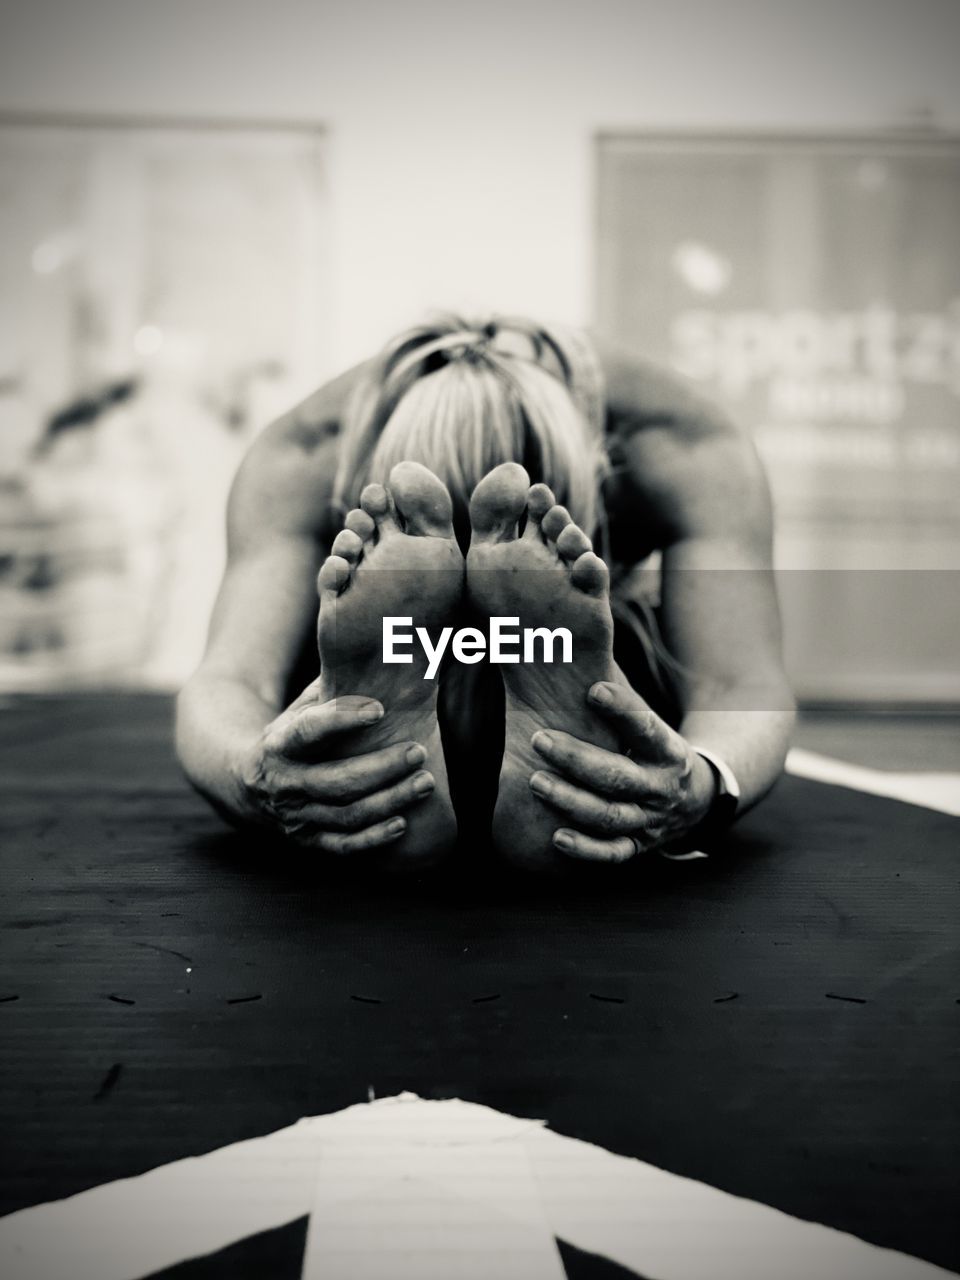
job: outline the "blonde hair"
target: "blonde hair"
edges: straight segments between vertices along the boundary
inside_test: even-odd
[[[463,521],[473,489],[489,471],[504,461],[524,464],[534,482],[545,481],[585,531],[593,534],[599,516],[599,486],[605,463],[602,433],[577,403],[574,370],[562,337],[528,320],[500,319],[473,325],[456,316],[446,316],[397,336],[366,371],[347,411],[333,498],[339,518],[356,503],[366,482],[384,482],[394,464],[409,458],[432,469],[450,489],[456,515]]]

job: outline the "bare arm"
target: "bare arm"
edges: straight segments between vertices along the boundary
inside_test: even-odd
[[[781,773],[794,718],[794,702],[782,665],[780,620],[772,567],[772,512],[765,475],[750,436],[672,375],[633,359],[607,354],[612,413],[620,415],[627,479],[663,550],[662,621],[666,643],[686,673],[679,683],[684,715],[679,730],[687,741],[715,752],[729,763],[740,783],[744,810],[763,796]]]
[[[312,684],[287,707],[286,693],[299,654],[314,632],[317,614],[316,575],[325,552],[323,530],[335,463],[335,438],[323,413],[343,399],[334,383],[260,436],[244,461],[233,486],[228,511],[228,563],[212,618],[208,648],[199,669],[179,694],[177,713],[177,748],[189,780],[230,820],[269,825],[307,846],[342,853],[381,844],[402,834],[396,815],[416,798],[406,781],[421,760],[410,756],[413,742],[363,754],[362,727],[383,713],[383,707],[359,696],[320,706]]]
[[[663,612],[665,639],[688,674],[681,682],[684,715],[679,730],[690,743],[713,751],[729,763],[741,787],[741,810],[745,810],[762,798],[781,774],[795,718],[793,698],[782,667],[779,617],[771,566],[759,546],[751,546],[750,537],[690,536],[669,547],[664,555]]]
[[[317,512],[301,484],[297,466],[307,460],[281,426],[270,428],[253,446],[238,472],[229,500],[227,565],[212,617],[207,649],[198,671],[185,686],[178,701],[177,744],[183,766],[193,784],[222,811],[240,819],[250,816],[243,781],[249,759],[266,726],[283,710],[287,682],[316,615],[315,577],[322,557]]]
[[[606,751],[561,732],[535,736],[533,746],[556,772],[549,795],[560,823],[553,842],[570,857],[617,862],[691,836],[710,811],[717,785],[712,768],[693,748],[700,747],[725,760],[740,782],[742,810],[760,800],[781,774],[794,718],[794,704],[782,666],[779,616],[772,572],[772,518],[765,477],[750,438],[667,373],[619,353],[604,352],[619,487],[611,517],[626,522],[624,548],[662,548],[662,622],[666,643],[682,667],[679,689],[683,715],[677,732],[663,722],[625,681],[596,686],[585,692],[593,707],[614,726],[623,754]]]

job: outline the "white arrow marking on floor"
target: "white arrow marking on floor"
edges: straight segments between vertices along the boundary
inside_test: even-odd
[[[899,772],[873,769],[800,748],[794,748],[789,751],[786,762],[786,771],[795,776],[928,808],[960,817],[960,772]]]
[[[564,1275],[554,1237],[617,1262],[652,1280],[805,1280],[812,1274],[843,1280],[925,1280],[952,1275],[937,1267],[651,1166],[551,1132],[544,1125],[457,1100],[427,1101],[405,1094],[302,1121],[286,1129],[10,1215],[0,1222],[0,1273],[8,1280],[131,1280],[311,1214],[303,1267],[303,1280],[397,1280],[401,1278],[456,1280],[556,1280]]]

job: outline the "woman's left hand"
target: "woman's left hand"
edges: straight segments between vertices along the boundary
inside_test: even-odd
[[[587,696],[592,707],[612,724],[626,755],[603,749],[559,730],[540,731],[532,737],[532,745],[548,767],[531,775],[530,787],[538,797],[557,810],[561,822],[553,836],[553,845],[567,855],[588,860],[620,862],[678,839],[694,828],[708,813],[716,785],[711,768],[676,731],[659,718],[633,689],[607,682],[591,686]]]

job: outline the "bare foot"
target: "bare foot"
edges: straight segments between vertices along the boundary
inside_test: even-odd
[[[387,616],[412,617],[412,627],[426,627],[433,641],[462,604],[465,565],[452,528],[452,503],[447,489],[433,473],[417,462],[405,461],[393,467],[387,485],[369,484],[360,496],[361,507],[350,512],[319,574],[320,606],[318,640],[321,663],[320,701],[348,694],[361,694],[379,700],[386,710],[382,720],[363,733],[363,752],[410,739],[422,745],[427,753],[423,768],[424,801],[403,814],[407,825],[404,834],[388,848],[393,862],[422,864],[440,859],[456,838],[456,821],[450,798],[436,712],[438,679],[424,680],[426,662],[421,645],[412,645],[412,664],[384,664],[382,619]]]
[[[543,483],[530,487],[527,472],[516,463],[504,463],[487,475],[474,490],[470,506],[472,534],[467,560],[467,592],[473,607],[488,616],[520,617],[520,627],[568,628],[573,638],[572,663],[545,662],[539,648],[537,662],[501,665],[505,694],[505,742],[498,797],[493,820],[494,844],[501,855],[520,865],[538,869],[564,866],[565,858],[552,845],[553,833],[563,824],[562,817],[534,794],[529,779],[545,765],[531,745],[531,737],[540,729],[560,729],[601,747],[617,750],[619,746],[609,728],[589,709],[586,692],[596,680],[623,680],[613,660],[613,622],[609,604],[607,567],[593,551],[590,541]],[[521,535],[517,526],[526,515],[526,525]]]

